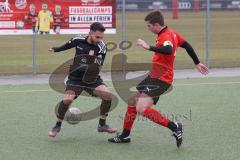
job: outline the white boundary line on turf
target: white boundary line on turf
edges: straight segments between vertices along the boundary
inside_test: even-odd
[[[172,86],[196,86],[211,85],[227,85],[236,84],[240,84],[240,82],[214,82],[210,83],[197,83],[181,84],[176,84]],[[47,90],[16,90],[8,91],[6,90],[0,91],[0,94],[9,93],[26,93],[41,92],[54,92],[56,91],[49,89],[45,89]],[[114,87],[107,87],[110,89],[114,89]]]
[[[208,85],[215,85],[230,84],[240,84],[240,82],[214,82],[210,83],[197,83],[183,84],[176,84],[172,86],[193,86]]]
[[[206,76],[201,75],[201,74],[194,69],[175,70],[174,73],[175,73],[174,80],[178,79],[195,78],[208,78],[212,77],[216,78],[225,77],[240,77],[240,67],[238,68],[219,68],[211,69],[209,74]],[[16,85],[35,84],[48,84],[49,82],[49,74],[40,74],[38,75],[20,75],[4,76],[0,76],[0,86],[3,85]],[[145,75],[148,71],[137,71],[133,72],[128,72],[126,76],[126,79],[137,78],[137,77]],[[100,74],[105,82],[107,81],[111,81],[112,80],[110,72],[101,72]]]

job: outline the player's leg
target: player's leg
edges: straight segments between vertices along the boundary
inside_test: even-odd
[[[122,134],[108,140],[109,142],[118,143],[127,143],[131,141],[129,136],[131,131],[132,125],[136,117],[137,112],[138,113],[146,117],[152,121],[162,126],[169,128],[173,133],[173,135],[176,139],[177,147],[181,147],[180,146],[182,143],[182,124],[180,123],[173,122],[168,119],[158,111],[150,107],[156,103],[154,99],[146,94],[144,93],[142,93],[138,98],[136,102],[136,107],[129,107],[126,114],[124,122],[124,129],[122,133]],[[126,115],[130,115],[131,112],[132,114],[133,115],[129,116]]]
[[[147,118],[156,123],[165,127],[167,127],[169,120],[158,111],[150,107],[154,104],[154,99],[145,93],[142,93],[139,98],[136,105],[136,111],[143,116],[147,117]]]
[[[160,95],[161,95],[167,92],[171,85],[165,82],[158,79],[151,78],[149,75],[148,77],[139,84],[137,88],[141,93],[141,94],[136,104],[136,109],[138,113],[146,117],[156,123],[165,127],[168,127],[168,125],[170,121],[163,115],[158,111],[150,107],[152,106],[152,105],[157,103],[159,99]]]
[[[182,126],[180,123],[176,123],[172,122],[169,120],[157,110],[151,108],[152,105],[157,103],[159,99],[159,96],[165,93],[170,91],[172,89],[171,85],[165,83],[165,82],[148,77],[140,83],[137,87],[137,88],[141,93],[137,98],[135,106],[136,106],[135,110],[131,110],[136,113],[138,112],[140,114],[146,117],[152,121],[158,124],[168,128],[173,131],[173,134],[177,141],[177,145],[178,147],[181,145],[182,141]],[[119,143],[123,143],[130,142],[130,138],[123,136],[124,134],[129,135],[129,134],[125,129],[121,135],[111,139],[109,139],[110,142]],[[136,117],[130,117],[132,118],[130,119],[134,118]]]
[[[48,135],[51,137],[55,137],[56,136],[58,132],[60,132],[63,119],[64,119],[65,114],[67,111],[75,96],[75,92],[71,90],[67,90],[64,95],[62,101],[60,101],[57,105],[56,110],[57,108],[57,117],[58,119],[55,125],[52,129],[53,130],[49,131]]]
[[[144,93],[143,92],[137,102],[136,108],[137,112],[150,120],[164,127],[168,128],[173,132],[173,136],[174,136],[176,140],[177,146],[179,148],[182,143],[182,124],[180,123],[170,121],[170,120],[158,111],[150,107],[152,106],[152,105],[157,103],[158,99],[151,97],[148,95]]]
[[[82,88],[78,86],[71,85],[67,85],[66,90],[63,97],[61,102],[58,103],[56,109],[57,109],[56,112],[57,115],[56,115],[58,119],[55,125],[49,133],[49,136],[54,137],[56,136],[59,131],[60,133],[62,122],[64,119],[66,113],[69,108],[69,107],[74,100],[75,99],[81,94],[82,90]]]
[[[151,106],[157,103],[155,98],[150,97],[146,94],[144,92],[139,99],[136,106],[137,110],[138,113],[146,117],[152,121],[164,127],[166,127],[170,129],[173,133],[174,138],[175,136],[177,147],[180,147],[182,143],[182,132],[183,134],[182,128],[182,124],[180,123],[175,122],[171,121],[166,117],[163,115],[158,111],[150,107]],[[158,99],[157,100],[158,102]]]
[[[60,34],[60,32],[61,26],[59,25],[57,25],[56,28],[55,32],[56,30],[56,34]]]
[[[55,25],[54,24],[53,29],[54,33],[56,33],[56,30],[57,26]]]
[[[94,90],[93,91],[93,95],[98,97],[102,99],[101,105],[100,108],[100,114],[98,128],[98,132],[103,132],[114,133],[118,130],[115,128],[108,127],[110,126],[106,124],[106,120],[108,115],[108,113],[111,107],[112,98],[112,94],[105,84],[101,83],[98,82],[102,81],[98,79],[96,82],[98,84]]]
[[[57,117],[59,121],[63,121],[65,114],[69,108],[69,107],[74,100],[76,96],[75,91],[71,90],[67,90],[64,95],[62,101],[58,104]]]
[[[136,106],[140,96],[143,91],[146,90],[146,86],[149,85],[149,81],[150,77],[148,75],[141,83],[140,82],[136,88],[138,91],[134,93],[129,97],[128,101],[128,105],[124,120],[123,129],[122,133],[119,135],[113,138],[108,139],[109,142],[118,143],[127,143],[131,141],[129,137],[135,118],[136,120],[137,113]]]
[[[128,104],[124,119],[123,128],[123,130],[121,134],[116,136],[116,137],[108,139],[109,142],[118,143],[127,143],[131,141],[130,137],[130,133],[132,129],[134,121],[135,121],[137,114],[136,108],[136,104],[141,93],[137,91],[132,94],[131,95],[128,100]]]

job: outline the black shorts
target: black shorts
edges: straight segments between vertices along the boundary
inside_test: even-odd
[[[160,95],[161,95],[167,91],[171,85],[172,84],[169,84],[163,81],[158,79],[152,78],[150,76],[146,77],[142,82],[140,82],[136,88],[140,93],[144,93],[153,98],[154,104],[155,105],[156,105],[159,99]]]
[[[70,90],[74,91],[76,96],[75,95],[75,99],[80,95],[82,91],[85,91],[92,96],[96,97],[96,96],[93,92],[95,89],[96,88],[101,85],[105,85],[106,86],[103,82],[102,78],[99,75],[94,83],[84,83],[83,81],[79,80],[77,80],[69,78],[68,79],[66,83],[66,87],[65,91]]]
[[[41,35],[45,35],[43,34],[47,35],[51,33],[49,31],[47,32],[43,31],[39,31]]]
[[[57,24],[53,26],[53,30],[56,30],[58,26],[59,27],[61,28],[61,24]]]

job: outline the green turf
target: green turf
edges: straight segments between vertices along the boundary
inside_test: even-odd
[[[240,17],[240,12],[236,11],[213,11],[211,15],[211,49],[211,67],[240,67],[239,61],[240,57],[239,51],[240,47],[238,41],[240,34],[239,29],[240,22],[238,17]],[[31,73],[32,55],[32,36],[0,36],[0,57],[1,55],[0,64],[0,74],[27,73]],[[164,12],[166,19],[166,24],[170,27],[181,33],[193,46],[201,59],[204,63],[205,55],[205,13],[203,12],[196,13],[190,12],[180,12],[180,18],[174,21],[171,17],[171,12]],[[47,73],[51,72],[62,63],[73,57],[74,50],[63,52],[67,54],[53,55],[47,52],[48,48],[62,44],[69,40],[73,35],[66,35],[54,36],[37,36],[37,57],[38,73]],[[135,45],[136,39],[141,38],[145,39],[148,43],[153,44],[155,43],[155,38],[147,29],[143,20],[147,12],[127,12],[127,40],[132,41]],[[146,53],[146,51],[140,48],[138,48],[134,45],[131,49],[127,50],[127,54],[129,58],[129,62],[135,62],[139,63],[144,62],[150,62],[152,57],[152,53]],[[176,68],[193,68],[193,63],[183,49],[179,49],[175,64]],[[117,14],[117,25],[118,35],[107,35],[105,40],[108,42],[116,42],[119,44],[121,41],[121,14]],[[113,55],[121,53],[120,48],[112,52],[109,52],[103,70],[109,70],[111,67],[111,60]],[[121,66],[122,62],[119,62],[118,66]]]
[[[55,105],[62,95],[50,90],[48,85],[12,85],[0,86],[1,117],[0,126],[0,159],[9,160],[23,159],[26,160],[42,160],[49,159],[53,160],[66,159],[102,160],[106,159],[123,160],[121,159],[156,160],[175,160],[201,160],[205,159],[230,160],[234,160],[238,159],[240,155],[239,150],[240,141],[239,132],[239,112],[240,76],[233,78],[218,78],[190,79],[176,80],[174,90],[167,95],[162,97],[156,107],[172,119],[172,114],[176,116],[178,120],[183,121],[185,126],[184,143],[183,148],[179,149],[176,148],[174,139],[170,136],[170,132],[166,129],[158,126],[144,119],[139,118],[134,127],[132,134],[132,144],[110,144],[105,140],[113,136],[105,134],[100,134],[96,132],[97,119],[89,121],[81,122],[75,126],[64,124],[62,131],[55,139],[49,138],[47,135],[48,130],[52,127],[55,119],[53,109]],[[121,128],[123,116],[126,104],[121,99],[118,107],[109,115],[109,123],[113,126]],[[89,98],[80,97],[73,105],[77,106],[79,105],[82,111],[86,111],[100,103],[99,100],[93,100]]]

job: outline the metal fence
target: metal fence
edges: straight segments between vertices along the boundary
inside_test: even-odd
[[[103,71],[116,70],[120,70],[124,69],[131,70],[142,69],[140,68],[126,68],[126,63],[144,63],[151,62],[152,54],[136,46],[135,43],[138,38],[143,38],[150,44],[155,44],[155,36],[146,29],[144,18],[148,12],[154,9],[159,9],[163,12],[167,26],[178,32],[190,42],[198,54],[201,61],[208,64],[212,68],[218,67],[222,68],[229,67],[240,67],[240,53],[239,55],[240,46],[238,40],[240,36],[239,28],[240,24],[240,0],[199,0],[199,9],[196,10],[196,5],[194,0],[180,0],[178,5],[179,9],[178,18],[173,19],[173,12],[172,1],[168,0],[117,0],[117,34],[113,35],[106,35],[105,41],[110,44],[115,43],[116,48],[109,51],[103,70]],[[58,55],[53,55],[47,51],[49,47],[60,45],[69,40],[73,35],[55,35],[43,36],[37,35],[36,37],[32,36],[0,36],[0,54],[1,58],[0,69],[0,74],[14,74],[37,73],[50,73],[61,64],[73,57],[73,50],[68,51]],[[183,49],[179,49],[176,58],[175,68],[180,69],[194,67],[193,63]],[[113,57],[120,54],[127,56],[127,62],[123,58],[117,67],[113,68],[111,64]],[[132,45],[126,48],[122,42],[129,41]],[[107,47],[113,47],[110,45]]]
[[[169,27],[174,29],[184,36],[193,46],[198,54],[202,62],[207,64],[210,68],[240,67],[240,58],[238,51],[240,48],[237,42],[240,35],[238,28],[240,17],[240,0],[234,0],[179,0],[177,6],[179,10],[177,14],[174,7],[173,8],[175,0],[150,0],[146,1],[142,0],[125,0],[121,1],[118,1],[118,7],[119,11],[123,11],[123,16],[128,15],[122,18],[122,25],[127,27],[121,32],[127,36],[122,36],[124,41],[129,39],[133,41],[139,37],[144,38],[153,44],[154,42],[154,37],[147,30],[143,22],[144,16],[150,11],[154,9],[158,9],[162,11],[166,19],[166,22]],[[177,55],[175,67],[178,68],[193,68],[192,62],[187,58],[185,51],[180,49]],[[145,61],[141,58],[146,58],[145,60],[150,61],[150,59],[144,56],[145,53],[140,54],[138,48],[133,47],[133,49],[126,52],[130,54],[136,53],[133,59],[130,55],[130,61],[136,61],[138,58],[138,62]],[[133,34],[135,32],[129,23],[135,23],[138,34]],[[138,28],[144,29],[139,32]],[[152,40],[148,38],[152,36]]]

